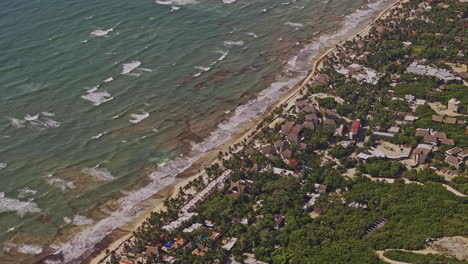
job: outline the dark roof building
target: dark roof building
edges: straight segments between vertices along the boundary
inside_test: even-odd
[[[285,146],[286,146],[286,142],[283,140],[278,140],[274,142],[274,146],[276,147],[277,151],[282,151]]]
[[[271,145],[265,145],[267,146],[263,146],[261,149],[262,153],[266,155],[274,155],[275,153],[275,148]]]
[[[292,151],[288,149],[284,150],[281,154],[281,156],[285,159],[291,159],[292,157]]]
[[[444,123],[451,124],[455,124],[457,123],[457,119],[452,117],[445,117],[444,122]]]
[[[429,143],[435,145],[439,144],[438,143],[437,138],[435,136],[431,135],[426,135],[423,140],[425,141],[423,142]]]
[[[462,161],[460,161],[457,157],[448,155],[449,156],[446,156],[445,160],[449,165],[454,167],[458,169],[459,167],[462,163]]]
[[[439,122],[443,122],[443,116],[437,115],[432,115],[432,121]]]
[[[430,135],[429,130],[427,129],[423,129],[420,128],[416,129],[416,131],[415,136],[426,137],[424,136]]]
[[[327,126],[331,126],[336,127],[336,122],[332,119],[330,119],[326,118],[323,123],[323,124]]]
[[[433,135],[438,139],[447,139],[447,135],[443,132],[437,132]]]
[[[447,139],[442,139],[441,138],[440,143],[444,145],[454,146],[455,144],[454,140],[453,139],[449,139],[445,138]]]
[[[315,126],[313,122],[306,121],[308,122],[304,122],[304,128],[313,129],[311,130],[315,129]]]

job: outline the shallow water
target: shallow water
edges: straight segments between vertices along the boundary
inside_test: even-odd
[[[10,260],[18,254],[39,254],[43,245],[54,243],[59,235],[75,231],[80,227],[93,226],[86,233],[61,248],[72,259],[113,229],[129,220],[145,208],[136,205],[173,181],[176,174],[187,167],[207,150],[217,146],[234,134],[239,124],[258,115],[279,97],[281,88],[290,87],[302,79],[310,68],[310,59],[320,50],[346,36],[348,29],[365,24],[383,5],[374,4],[368,7],[365,0],[308,0],[292,1],[262,0],[253,2],[244,0],[204,1],[177,0],[169,1],[70,1],[9,0],[0,2],[0,177],[0,242],[3,248],[0,259]],[[160,164],[160,170],[149,175],[144,168],[152,164]],[[279,78],[277,74],[289,70],[290,77]],[[113,208],[101,208],[108,201],[113,201]],[[230,119],[216,128],[219,121],[226,117]],[[190,155],[178,156],[191,150]],[[300,56],[291,58],[298,51]]]

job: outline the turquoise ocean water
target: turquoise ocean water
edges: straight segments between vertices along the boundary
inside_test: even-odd
[[[209,149],[217,146],[234,134],[239,124],[262,113],[278,96],[304,77],[310,67],[310,59],[325,47],[330,46],[365,24],[388,3],[369,3],[365,0],[260,0],[256,1],[236,0],[109,1],[6,0],[0,2],[0,250],[0,263],[14,263],[15,258],[27,263],[36,255],[55,251],[64,253],[67,262],[79,256],[113,229],[129,221],[146,208],[139,203],[155,194],[160,188],[171,183],[176,175]],[[74,231],[76,238],[66,243],[62,238]],[[160,165],[158,170],[149,170],[150,165]]]

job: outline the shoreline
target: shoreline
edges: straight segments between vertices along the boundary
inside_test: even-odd
[[[126,241],[132,237],[132,232],[137,228],[150,216],[152,212],[161,211],[164,207],[164,200],[176,196],[179,188],[184,186],[192,180],[204,174],[203,168],[212,164],[218,162],[217,155],[219,151],[226,152],[229,147],[251,137],[251,133],[257,131],[257,125],[278,106],[287,103],[295,102],[294,101],[300,93],[316,75],[328,55],[332,53],[345,42],[352,39],[358,35],[362,35],[367,34],[376,21],[386,15],[388,11],[392,9],[403,1],[401,0],[391,0],[380,12],[374,14],[372,20],[362,29],[357,33],[345,37],[335,45],[321,48],[314,57],[310,59],[313,65],[307,75],[299,81],[291,88],[280,96],[273,104],[269,105],[264,113],[242,123],[239,127],[239,131],[219,146],[208,151],[191,165],[175,177],[174,181],[160,190],[150,198],[142,202],[145,204],[151,203],[151,206],[142,214],[128,223],[116,229],[107,235],[92,249],[93,251],[89,256],[81,260],[85,263],[104,263],[108,255],[106,251],[119,249]]]

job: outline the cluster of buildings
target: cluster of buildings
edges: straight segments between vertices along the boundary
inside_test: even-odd
[[[416,75],[432,76],[444,81],[445,83],[456,81],[461,81],[461,79],[456,72],[450,71],[445,69],[432,67],[430,66],[419,64],[415,61],[416,62],[411,63],[406,70],[409,73],[418,74]]]
[[[341,66],[337,66],[335,70],[339,73],[348,76],[348,75],[355,79],[360,83],[364,82],[366,83],[373,84],[375,85],[383,75],[383,74],[371,69],[355,63],[345,67]]]
[[[458,120],[457,118],[453,117],[437,115],[432,115],[432,121],[441,123],[450,124],[454,124],[463,125],[466,123],[462,120]]]
[[[453,147],[455,148],[450,149],[445,152],[445,160],[449,165],[454,167],[458,169],[464,162],[468,167],[468,149],[464,149],[464,150],[458,147]]]

